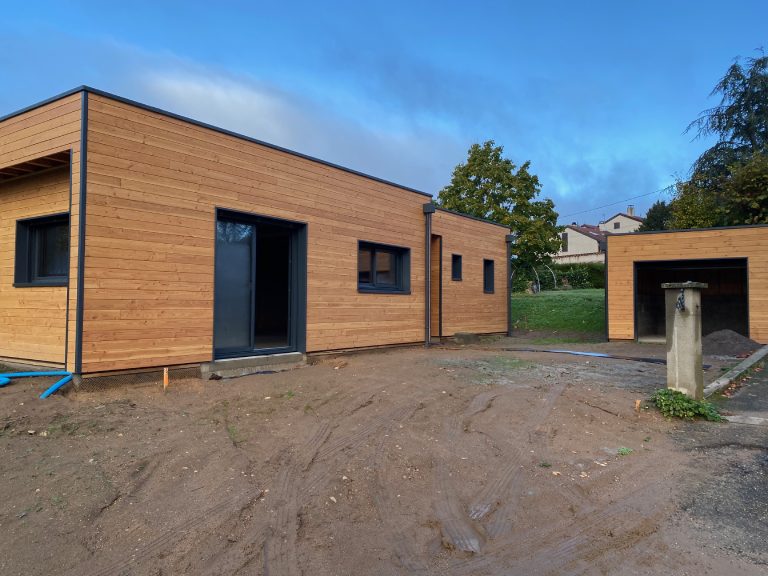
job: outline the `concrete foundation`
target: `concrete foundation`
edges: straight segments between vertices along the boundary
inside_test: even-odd
[[[209,379],[212,374],[222,377],[236,377],[266,371],[280,371],[289,370],[306,364],[306,356],[299,352],[217,360],[200,366],[201,375],[202,379]]]
[[[684,393],[696,399],[703,399],[703,382],[701,328],[701,290],[707,288],[707,283],[684,282],[682,283],[665,283],[661,285],[665,292],[667,363],[667,387]]]

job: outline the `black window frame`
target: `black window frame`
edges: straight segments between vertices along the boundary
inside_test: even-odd
[[[365,293],[388,294],[410,294],[410,248],[360,240],[358,244],[357,256],[358,266],[358,292]],[[395,263],[395,284],[380,284],[376,282],[376,252],[382,252],[393,254]],[[371,254],[370,270],[371,282],[361,282],[359,262],[361,250],[370,250]]]
[[[70,252],[70,213],[61,213],[46,216],[17,220],[16,225],[15,265],[14,270],[14,287],[54,287],[67,286],[69,282]],[[63,224],[67,227],[66,272],[62,275],[41,275],[39,270],[40,262],[40,243],[41,233],[44,229]]]
[[[495,261],[491,259],[483,259],[483,290],[485,294],[493,294],[495,291]]]
[[[462,281],[463,267],[463,260],[461,254],[451,254],[451,281]]]
[[[564,252],[568,252],[568,243],[569,239],[568,232],[563,232],[561,238],[561,251]]]
[[[613,229],[620,229],[620,221],[617,221],[613,223]]]

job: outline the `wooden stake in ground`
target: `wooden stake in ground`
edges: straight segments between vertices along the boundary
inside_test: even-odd
[[[166,391],[168,387],[169,383],[169,371],[167,367],[163,369],[163,387],[164,391]]]

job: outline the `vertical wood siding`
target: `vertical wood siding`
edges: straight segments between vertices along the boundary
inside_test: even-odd
[[[66,330],[70,332],[70,344],[67,365],[71,370],[74,350],[74,314],[70,315],[69,329],[66,324],[67,287],[33,288],[13,288],[16,220],[70,211],[70,173],[67,168],[0,183],[0,356],[18,359],[64,364]],[[77,209],[79,182],[79,164],[81,101],[81,94],[75,94],[0,122],[0,167],[10,166],[58,152],[71,150],[73,163],[72,178],[73,200],[70,254],[70,304],[73,311],[76,294]]]
[[[748,258],[748,265],[750,338],[762,343],[768,343],[768,227],[747,227],[731,229],[700,230],[671,233],[610,236],[608,254],[608,287],[609,339],[635,339],[634,315],[634,263],[646,261],[724,258]]]
[[[438,210],[433,216],[433,233],[443,236],[443,336],[451,336],[458,332],[492,333],[506,331],[506,250],[505,237],[510,232],[506,228]],[[483,259],[494,260],[495,290],[494,294],[485,294],[483,290]],[[461,281],[451,281],[451,254],[462,254],[463,268]]]

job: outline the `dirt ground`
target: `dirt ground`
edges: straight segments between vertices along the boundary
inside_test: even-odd
[[[664,365],[504,349],[530,345],[530,339],[500,339],[466,347],[413,348],[322,358],[315,364],[288,372],[214,381],[174,380],[166,394],[157,383],[88,393],[71,390],[43,401],[36,398],[48,381],[17,380],[0,391],[0,575],[184,575],[188,574],[345,575],[765,574],[768,563],[768,436],[763,426],[667,421],[654,410],[634,405],[666,382]],[[664,357],[664,347],[638,344],[591,344],[554,346],[646,357]],[[711,358],[706,380],[714,380],[730,362]]]

